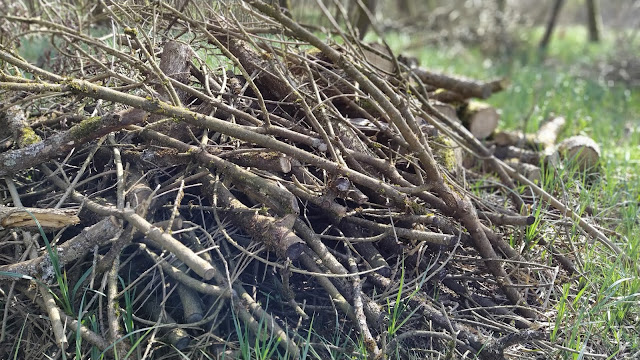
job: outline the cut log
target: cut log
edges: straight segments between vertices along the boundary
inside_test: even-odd
[[[457,112],[454,106],[453,105],[438,101],[434,101],[432,104],[433,107],[448,118],[453,120],[460,121],[458,117]]]
[[[0,225],[5,228],[36,227],[38,226],[34,218],[38,221],[39,225],[45,228],[56,229],[71,225],[78,224],[80,220],[77,215],[77,210],[67,209],[48,209],[32,208],[10,207],[0,206]]]
[[[387,48],[381,44],[375,43],[370,43],[367,47],[363,48],[363,54],[367,62],[375,68],[383,73],[392,74],[394,73],[396,68],[394,62],[389,58],[393,58],[393,54],[390,54]]]
[[[506,161],[506,164],[514,168],[517,172],[521,174],[534,183],[540,184],[542,176],[540,167],[531,164],[518,161],[515,159]]]
[[[494,156],[499,159],[503,160],[510,159],[516,159],[520,162],[528,163],[534,165],[539,164],[542,156],[539,152],[520,148],[515,146],[499,146],[494,148]]]
[[[460,109],[459,114],[461,120],[465,127],[478,139],[483,139],[489,136],[497,127],[500,116],[497,110],[488,104],[481,102],[471,101]]]
[[[581,170],[586,170],[595,168],[598,165],[600,156],[600,147],[594,140],[586,136],[573,136],[562,141],[557,148],[558,152],[562,159],[565,159],[571,161],[575,161]]]
[[[536,140],[540,144],[543,151],[545,155],[550,155],[553,153],[556,140],[559,134],[566,122],[565,118],[561,116],[557,116],[552,118],[546,122],[541,125],[535,136]]]
[[[465,102],[465,98],[461,95],[455,92],[440,88],[429,92],[429,99],[445,103],[454,104],[461,104]]]
[[[411,69],[413,72],[423,83],[455,92],[465,98],[469,98],[473,97],[482,99],[486,99],[494,93],[501,91],[508,86],[508,79],[500,79],[487,82],[480,82],[472,80],[435,73],[422,68]]]
[[[539,149],[539,144],[535,136],[531,134],[524,134],[520,131],[497,131],[493,133],[492,138],[496,146],[502,147],[513,146],[530,149]]]

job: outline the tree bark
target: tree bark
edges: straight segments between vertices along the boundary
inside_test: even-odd
[[[587,23],[589,34],[589,42],[600,42],[602,24],[602,20],[600,12],[600,8],[599,4],[597,0],[586,0],[587,14]]]
[[[503,32],[504,30],[504,18],[506,7],[506,0],[496,0],[496,10],[495,18],[496,26],[498,27],[499,31]]]
[[[400,14],[407,17],[413,14],[414,8],[414,1],[408,0],[399,0],[397,3],[397,8]]]
[[[555,0],[547,25],[544,35],[539,45],[540,51],[544,53],[549,43],[557,21],[557,19],[563,6],[565,2],[564,0]]]
[[[354,0],[353,4],[351,16],[351,20],[353,25],[357,30],[359,39],[363,39],[367,32],[371,24],[371,19],[368,15],[366,11]],[[372,15],[374,15],[378,0],[363,0],[363,3],[367,8]]]

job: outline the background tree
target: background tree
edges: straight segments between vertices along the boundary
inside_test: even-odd
[[[539,44],[539,49],[541,50],[541,54],[545,52],[548,46],[562,8],[566,0],[554,0],[554,2],[550,12],[547,24],[545,30],[545,32]]]
[[[589,40],[592,42],[598,42],[600,41],[602,25],[602,17],[601,17],[599,1],[597,0],[586,0],[587,16],[587,24],[589,35]]]

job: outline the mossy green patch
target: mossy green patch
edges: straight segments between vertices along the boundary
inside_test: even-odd
[[[461,161],[461,156],[456,154],[456,145],[451,139],[443,135],[439,135],[432,139],[431,144],[433,152],[437,162],[441,165],[445,167],[448,171],[452,172],[456,171]]]
[[[19,147],[25,147],[39,142],[43,140],[34,132],[34,130],[29,127],[25,127],[22,129],[22,133],[18,142]]]
[[[71,128],[70,131],[71,136],[75,139],[81,139],[86,138],[91,136],[99,130],[101,126],[101,117],[97,116],[95,117],[91,117],[84,120]]]
[[[124,30],[124,34],[129,36],[132,37],[137,37],[138,35],[138,30],[135,28],[126,27]]]

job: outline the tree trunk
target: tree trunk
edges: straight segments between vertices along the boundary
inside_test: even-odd
[[[509,48],[506,43],[507,43],[506,38],[507,39],[505,23],[506,0],[496,0],[495,24],[497,31],[497,35],[496,39],[498,52],[502,55],[506,55]]]
[[[599,4],[597,0],[586,0],[587,12],[587,22],[589,34],[589,42],[599,42],[601,35],[602,21]]]
[[[504,31],[504,18],[506,7],[506,0],[496,0],[496,9],[495,20],[496,26],[501,30],[499,31]]]
[[[371,19],[363,8],[358,5],[358,2],[354,1],[351,13],[351,20],[352,24],[357,30],[359,39],[363,39],[371,24]],[[378,1],[379,0],[363,0],[362,2],[370,12],[372,16],[375,16],[375,11]]]
[[[409,16],[414,13],[414,1],[410,0],[398,0],[397,5],[398,12],[404,16]]]
[[[553,8],[548,21],[545,33],[539,45],[539,49],[544,53],[550,41],[551,36],[555,27],[557,20],[559,14],[565,1],[563,0],[555,0],[554,3]]]

